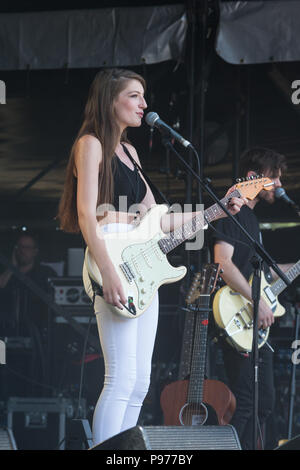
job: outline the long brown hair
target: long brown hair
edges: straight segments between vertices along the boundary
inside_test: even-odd
[[[119,140],[119,127],[115,118],[114,103],[119,94],[126,86],[129,80],[138,80],[142,85],[145,91],[146,85],[144,79],[138,73],[123,69],[107,69],[97,73],[90,88],[87,101],[84,112],[84,120],[72,147],[66,171],[66,177],[62,196],[59,204],[58,217],[60,220],[60,226],[64,231],[71,232],[80,232],[77,210],[77,179],[74,175],[75,156],[76,146],[79,139],[83,136],[88,134],[97,137],[101,143],[103,156],[99,170],[98,198],[97,205],[107,203],[113,203],[114,182],[113,178],[114,162],[114,152]],[[121,141],[128,142],[126,131],[122,132]]]

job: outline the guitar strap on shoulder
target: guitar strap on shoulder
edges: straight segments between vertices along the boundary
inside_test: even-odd
[[[170,207],[171,205],[165,196],[150,179],[143,170],[140,166],[131,155],[129,151],[125,145],[121,144],[124,150],[124,151],[131,161],[135,167],[143,176],[146,181],[153,192],[157,194],[160,199],[161,199]]]

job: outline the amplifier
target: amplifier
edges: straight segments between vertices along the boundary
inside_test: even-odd
[[[49,283],[53,290],[53,300],[57,305],[66,306],[86,306],[91,305],[91,300],[86,294],[84,289],[83,282],[81,277],[59,277],[55,278],[49,278]]]
[[[86,400],[82,398],[78,409],[78,402],[69,398],[59,397],[55,398],[49,397],[9,397],[7,404],[7,428],[13,431],[14,436],[17,448],[23,450],[65,450],[66,423],[68,419],[72,419],[78,411],[85,417],[86,413]]]
[[[84,305],[86,306],[76,304],[72,306],[70,305],[62,305],[63,313],[66,312],[67,314],[72,316],[72,318],[76,319],[77,322],[80,323],[86,324],[90,322],[90,318],[92,317],[91,321],[93,325],[94,324],[96,323],[96,317],[94,313],[92,305]],[[68,322],[67,318],[64,317],[56,314],[55,319],[55,323],[59,323],[63,324]]]

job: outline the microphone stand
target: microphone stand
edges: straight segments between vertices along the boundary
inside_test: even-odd
[[[174,153],[197,180],[202,189],[206,191],[213,200],[223,211],[238,227],[248,239],[256,252],[256,257],[253,261],[254,269],[254,275],[252,289],[253,313],[253,327],[255,331],[253,329],[253,341],[252,345],[254,368],[254,389],[253,408],[254,412],[253,439],[253,450],[256,450],[257,446],[257,431],[258,409],[258,326],[257,322],[258,314],[258,309],[260,298],[260,289],[261,263],[262,259],[270,266],[285,283],[288,287],[291,283],[291,282],[278,266],[260,243],[256,241],[236,219],[232,215],[224,205],[217,197],[209,186],[209,179],[202,180],[193,169],[176,150],[172,144],[168,135],[162,137],[162,143]],[[199,161],[199,157],[194,147],[190,144],[189,147],[193,150]]]
[[[258,372],[259,356],[258,351],[259,347],[258,342],[258,316],[260,296],[261,286],[261,278],[262,262],[262,258],[257,255],[254,255],[251,261],[254,269],[251,290],[252,299],[253,303],[253,344],[252,348],[253,354],[252,360],[253,366],[253,381],[254,385],[253,404],[253,450],[256,450],[258,439],[258,435],[257,431],[258,427]]]

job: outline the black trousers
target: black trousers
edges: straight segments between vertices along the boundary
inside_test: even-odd
[[[236,399],[236,409],[230,424],[235,427],[243,450],[253,449],[253,405],[254,391],[253,354],[244,355],[239,353],[224,340],[222,343],[223,358],[229,386]],[[273,365],[273,353],[269,347],[265,345],[259,349],[258,376],[258,418],[260,427],[263,428],[266,420],[273,410],[275,402],[275,395]]]

